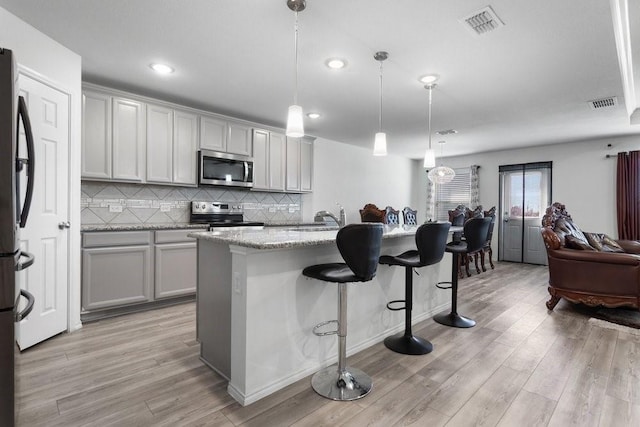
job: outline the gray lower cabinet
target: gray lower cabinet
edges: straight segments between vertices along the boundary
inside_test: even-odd
[[[151,240],[151,232],[147,231],[136,232],[128,232],[85,233],[83,237],[82,264],[82,304],[84,310],[92,310],[151,301],[153,297],[152,293]]]
[[[87,232],[83,233],[82,266],[82,309],[86,312],[123,307],[135,304],[145,303],[193,294],[196,290],[197,258],[197,248],[195,240],[186,236],[191,230],[159,230],[157,231],[121,231]]]
[[[197,269],[197,243],[192,239],[185,236],[189,231],[177,230],[168,230],[166,231],[156,231],[155,250],[155,284],[154,295],[156,299],[173,297],[196,293]]]

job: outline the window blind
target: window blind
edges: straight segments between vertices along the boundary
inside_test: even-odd
[[[448,221],[448,211],[454,209],[461,204],[470,207],[471,199],[471,168],[459,168],[454,170],[456,174],[454,178],[451,182],[444,184],[435,184],[435,218],[439,221]]]

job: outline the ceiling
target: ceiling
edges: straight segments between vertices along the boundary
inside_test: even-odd
[[[299,102],[305,111],[319,111],[321,119],[305,119],[306,134],[370,148],[378,128],[379,90],[379,63],[373,58],[375,51],[386,50],[390,58],[384,62],[383,128],[387,135],[389,153],[421,159],[427,146],[427,92],[417,78],[427,73],[441,76],[433,93],[433,130],[456,129],[459,133],[443,137],[434,134],[432,144],[445,139],[444,156],[640,133],[640,126],[631,126],[624,105],[624,96],[615,43],[610,2],[593,0],[577,3],[573,0],[538,1],[488,0],[307,0],[307,9],[299,13]],[[1,6],[82,56],[83,80],[90,81],[278,127],[284,127],[287,108],[292,102],[294,86],[294,14],[283,0],[164,0],[0,0]],[[489,4],[505,25],[491,32],[476,36],[460,20]],[[154,74],[148,66],[153,62],[165,62],[177,70],[167,77]],[[617,106],[593,110],[586,101],[617,96]],[[348,67],[338,71],[327,68],[324,62],[332,56],[347,59]]]

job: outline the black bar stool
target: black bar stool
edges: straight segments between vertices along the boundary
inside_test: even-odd
[[[387,308],[394,311],[405,310],[405,332],[397,335],[388,337],[383,341],[386,347],[398,353],[413,355],[427,354],[433,350],[433,345],[425,339],[413,336],[412,331],[413,281],[413,269],[438,263],[443,257],[447,241],[450,224],[446,222],[438,223],[434,222],[421,225],[416,231],[415,238],[417,250],[407,251],[397,256],[391,256],[385,255],[380,257],[379,264],[405,266],[405,300],[395,300],[388,303]],[[403,307],[392,307],[392,304],[404,303]]]
[[[451,312],[439,314],[433,317],[435,321],[443,325],[461,328],[467,328],[475,326],[476,322],[457,313],[458,268],[460,255],[467,257],[469,253],[475,252],[481,249],[486,242],[491,218],[487,217],[484,218],[473,218],[467,221],[464,225],[463,232],[465,239],[458,242],[452,242],[446,245],[445,251],[453,254],[451,282],[440,282],[436,285],[442,289],[452,289],[452,301]],[[445,288],[442,284],[451,284]]]
[[[347,283],[370,281],[376,274],[383,230],[383,225],[379,223],[349,224],[339,230],[336,237],[336,242],[341,255],[346,263],[335,263],[314,265],[304,268],[302,275],[324,281],[338,283],[338,320],[326,321],[316,325],[313,329],[313,333],[320,336],[334,334],[338,334],[338,363],[323,369],[314,374],[311,380],[312,387],[321,396],[334,400],[353,400],[361,398],[370,392],[372,385],[371,378],[359,369],[346,367],[347,306]],[[326,332],[318,332],[319,328],[330,323],[337,323],[337,330]]]

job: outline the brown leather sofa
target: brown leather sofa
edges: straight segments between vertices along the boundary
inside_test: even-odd
[[[549,265],[549,291],[551,298],[546,304],[548,309],[552,310],[561,298],[576,303],[581,303],[591,306],[619,307],[624,306],[640,309],[640,241],[614,240],[603,234],[582,232],[573,222],[562,203],[555,203],[547,209],[542,221],[541,233],[546,247]]]

